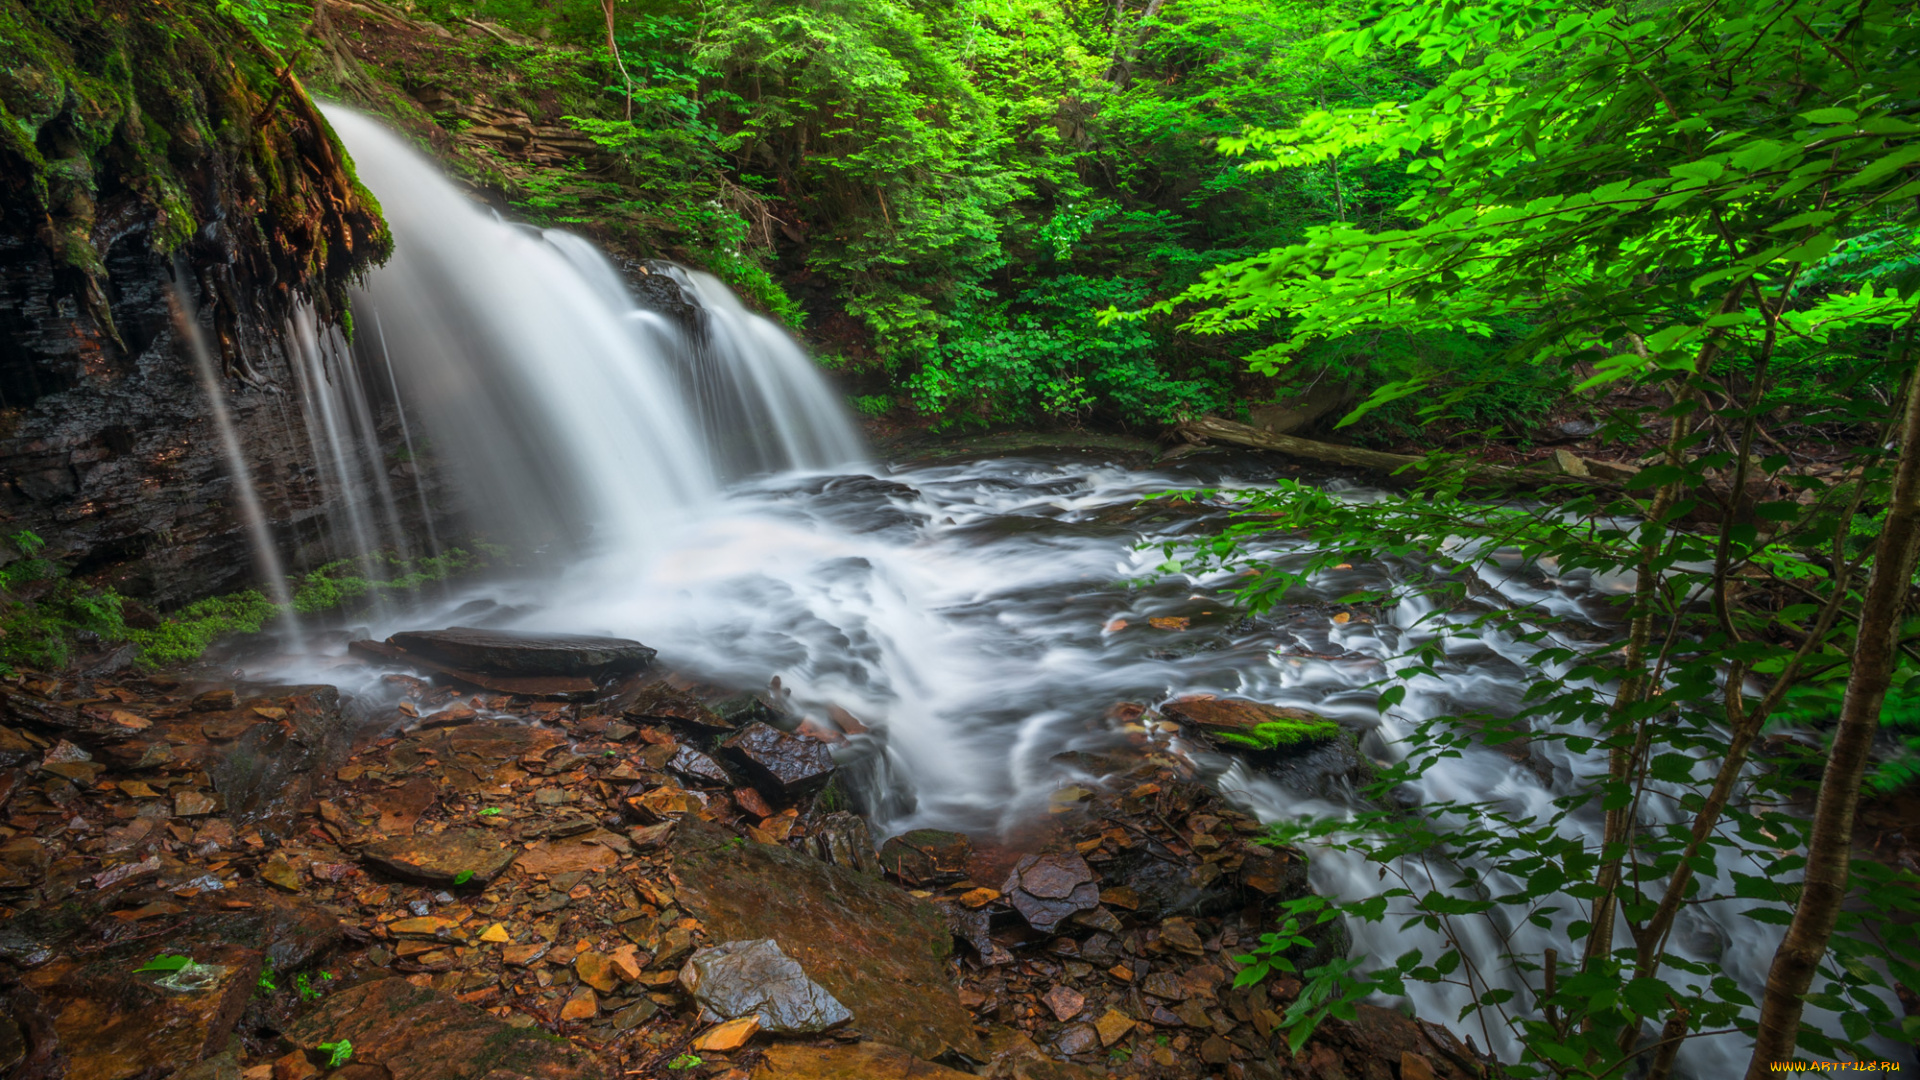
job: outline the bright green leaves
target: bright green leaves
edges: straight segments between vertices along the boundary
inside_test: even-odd
[[[1795,0],[1792,15],[1753,20],[1698,0],[1662,9],[1636,21],[1609,9],[1563,19],[1554,34],[1541,34],[1535,13],[1502,5],[1472,11],[1407,3],[1389,6],[1372,25],[1331,37],[1335,52],[1378,42],[1415,46],[1447,75],[1426,95],[1399,106],[1316,111],[1285,130],[1254,130],[1227,146],[1272,168],[1308,168],[1353,157],[1400,160],[1428,181],[1399,210],[1416,224],[1399,230],[1309,229],[1302,241],[1229,265],[1159,308],[1184,311],[1198,333],[1238,333],[1276,323],[1283,341],[1256,354],[1255,370],[1273,371],[1316,344],[1389,330],[1415,334],[1516,316],[1535,328],[1512,352],[1539,363],[1563,362],[1634,327],[1646,339],[1646,351],[1617,349],[1598,365],[1585,387],[1661,371],[1695,371],[1702,357],[1750,350],[1794,313],[1777,302],[1810,267],[1825,262],[1872,217],[1899,213],[1920,186],[1920,144],[1910,120],[1890,114],[1891,98],[1865,98],[1866,87],[1900,85],[1899,56],[1920,45],[1920,33],[1889,0],[1851,7],[1836,0]],[[1846,25],[1859,19],[1845,62],[1829,48],[1806,49],[1802,25]],[[1835,312],[1855,325],[1887,315],[1884,306]],[[1920,291],[1920,271],[1899,289]],[[1782,79],[1802,90],[1776,95]]]
[[[147,961],[144,965],[135,969],[135,973],[160,972],[177,972],[187,967],[193,963],[190,957],[182,955],[161,954]]]

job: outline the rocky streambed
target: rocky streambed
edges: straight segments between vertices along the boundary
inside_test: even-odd
[[[20,674],[6,681],[0,712],[0,1074],[15,1080],[480,1080],[642,1077],[797,1078],[1358,1078],[1392,1080],[1479,1076],[1486,1067],[1442,1028],[1368,1006],[1291,1054],[1278,1027],[1300,984],[1288,978],[1237,988],[1238,953],[1273,927],[1278,906],[1308,889],[1301,853],[1256,842],[1263,830],[1201,783],[1182,746],[1204,746],[1207,729],[1275,719],[1246,703],[1190,699],[1155,710],[1123,703],[1111,715],[1125,737],[1072,763],[1074,775],[1102,778],[1060,787],[1044,811],[994,837],[919,829],[876,844],[858,806],[848,714],[835,732],[785,716],[779,692],[729,693],[660,669],[639,643],[467,631],[360,644],[358,654],[384,666],[392,703],[369,708],[327,686],[264,686],[156,676],[87,681]]]

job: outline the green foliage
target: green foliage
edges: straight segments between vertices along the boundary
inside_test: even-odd
[[[0,666],[52,671],[68,665],[77,640],[99,646],[131,641],[140,650],[135,663],[146,670],[196,661],[214,642],[227,635],[256,633],[283,616],[281,609],[263,593],[250,589],[200,600],[171,613],[152,628],[129,628],[121,611],[125,600],[111,589],[94,589],[68,579],[63,565],[38,556],[43,544],[30,533],[20,533],[12,541],[24,557],[0,569]],[[333,562],[304,576],[294,590],[294,609],[301,614],[354,608],[362,603],[406,598],[427,586],[478,570],[505,553],[488,545],[476,544],[477,555],[456,547],[438,556],[409,561],[382,552],[361,560]],[[361,576],[369,571],[385,572],[375,577]]]
[[[675,1057],[667,1066],[670,1070],[681,1071],[696,1068],[703,1064],[703,1060],[699,1055],[688,1052],[683,1052]]]
[[[256,590],[245,590],[235,593],[201,600],[180,609],[153,629],[128,631],[125,637],[141,647],[140,663],[149,667],[161,667],[194,661],[216,640],[229,634],[257,632],[280,616],[279,608],[270,600]]]
[[[187,967],[193,963],[190,957],[182,955],[166,954],[160,954],[149,960],[140,967],[135,969],[135,973],[160,972],[177,972]]]
[[[887,395],[859,395],[849,398],[849,404],[857,414],[871,418],[878,418],[884,416],[894,408],[895,403],[893,398]]]
[[[486,559],[453,547],[441,555],[408,561],[389,553],[378,553],[355,560],[342,560],[327,564],[305,575],[293,593],[294,610],[302,614],[353,607],[364,601],[389,601],[415,593],[425,586],[471,572],[484,564]]]
[[[353,1046],[349,1040],[342,1039],[335,1042],[317,1044],[316,1048],[327,1055],[326,1068],[331,1069],[339,1068],[350,1060],[353,1054]]]
[[[20,531],[9,539],[21,557],[0,568],[0,670],[11,672],[17,665],[42,670],[61,668],[69,661],[75,639],[82,636],[101,642],[121,641],[127,632],[121,610],[122,599],[111,591],[92,591],[67,578],[65,566],[41,556],[45,542],[30,531]]]
[[[1406,572],[1390,601],[1424,596],[1459,620],[1390,664],[1378,707],[1394,710],[1413,680],[1448,663],[1443,638],[1493,635],[1538,648],[1526,697],[1512,713],[1441,716],[1420,724],[1370,791],[1378,802],[1440,761],[1523,739],[1530,752],[1601,763],[1551,806],[1448,801],[1278,827],[1274,838],[1350,853],[1375,865],[1388,888],[1341,914],[1424,932],[1444,947],[1312,974],[1285,1018],[1291,1045],[1359,999],[1426,982],[1465,998],[1459,1019],[1506,1032],[1525,1050],[1512,1075],[1606,1077],[1639,1067],[1643,1030],[1679,1023],[1686,1038],[1753,1029],[1751,996],[1725,969],[1670,947],[1672,922],[1686,905],[1720,904],[1761,925],[1784,926],[1800,903],[1808,823],[1791,811],[1820,757],[1754,739],[1768,719],[1807,719],[1851,671],[1869,538],[1888,493],[1891,386],[1912,375],[1920,130],[1899,87],[1912,85],[1920,30],[1905,7],[1881,0],[1779,0],[1735,10],[1704,0],[1633,9],[1401,0],[1326,39],[1328,60],[1394,51],[1421,71],[1424,87],[1408,99],[1331,108],[1220,142],[1253,173],[1392,168],[1405,176],[1394,220],[1311,223],[1297,239],[1221,267],[1155,309],[1206,335],[1278,334],[1252,356],[1255,370],[1274,374],[1371,337],[1479,336],[1505,369],[1538,368],[1542,392],[1636,388],[1609,420],[1610,438],[1668,451],[1618,490],[1573,483],[1527,504],[1474,497],[1471,477],[1437,454],[1406,473],[1414,498],[1358,502],[1293,483],[1241,498],[1245,518],[1182,562],[1242,568],[1241,599],[1257,610],[1349,562],[1388,560]],[[1839,1031],[1802,1022],[1798,1043],[1821,1058],[1871,1058],[1868,1037],[1904,1038],[1889,984],[1920,985],[1920,948],[1897,932],[1920,908],[1914,874],[1856,859],[1852,891],[1806,1004],[1831,1012]],[[1541,610],[1475,606],[1467,584],[1515,563],[1638,583],[1617,612],[1642,636],[1592,649],[1549,638]],[[1761,449],[1761,420],[1814,398],[1857,432],[1846,483],[1797,468],[1793,456]],[[1347,421],[1396,406],[1429,421],[1471,405],[1472,387],[1450,365],[1426,362],[1379,388]],[[1248,954],[1274,971],[1301,940],[1293,912],[1267,951]],[[1619,832],[1603,842],[1580,824],[1598,809]],[[1773,599],[1737,603],[1736,579]],[[1499,956],[1462,942],[1502,940]],[[1286,557],[1267,553],[1284,529]]]

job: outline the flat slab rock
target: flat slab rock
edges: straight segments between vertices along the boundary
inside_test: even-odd
[[[393,1080],[468,1080],[522,1078],[533,1080],[604,1080],[609,1072],[598,1057],[534,1030],[514,1028],[486,1012],[433,989],[418,987],[397,977],[360,984],[324,998],[314,1010],[291,1025],[286,1034],[298,1047],[344,1039],[352,1041],[354,1064],[383,1065]]]
[[[941,910],[895,886],[784,847],[740,841],[715,826],[689,819],[682,822],[673,840],[674,876],[680,902],[705,924],[710,940],[772,939],[814,979],[850,1010],[863,1035],[900,1047],[921,1058],[932,1059],[952,1048],[978,1060],[981,1054],[970,1018],[946,972],[953,941]]]
[[[863,1042],[852,1045],[819,1047],[778,1042],[769,1047],[752,1075],[752,1080],[978,1080],[973,1075],[922,1060],[898,1048],[875,1042]]]
[[[466,882],[483,887],[506,869],[518,856],[520,849],[511,845],[503,846],[498,834],[476,829],[454,829],[435,835],[403,837],[372,844],[361,850],[362,859],[376,867],[402,879],[427,885],[442,886],[453,885],[463,873],[472,873]]]
[[[513,676],[595,676],[636,671],[650,665],[657,651],[633,640],[598,636],[528,633],[453,626],[437,631],[410,631],[394,634],[388,641],[410,653],[445,664],[485,673]]]
[[[66,1080],[121,1080],[186,1068],[224,1045],[255,987],[264,964],[262,952],[244,947],[201,942],[188,953],[198,966],[181,973],[134,973],[151,956],[186,948],[188,943],[176,942],[170,948],[153,947],[142,958],[105,959],[97,955],[84,961],[64,956],[24,974],[21,981],[36,998],[39,1011],[47,1020],[66,1064]]]

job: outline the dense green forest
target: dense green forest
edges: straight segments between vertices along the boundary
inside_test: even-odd
[[[1043,425],[1163,434],[1210,416],[1257,440],[1279,408],[1324,440],[1423,454],[1394,479],[1415,497],[1354,504],[1302,483],[1243,497],[1247,523],[1169,564],[1243,570],[1240,598],[1253,611],[1277,605],[1318,570],[1417,553],[1432,574],[1420,590],[1473,614],[1475,632],[1544,639],[1535,611],[1502,607],[1461,582],[1496,547],[1560,572],[1618,576],[1617,637],[1591,652],[1549,647],[1516,717],[1443,717],[1409,737],[1416,752],[1381,776],[1377,795],[1467,743],[1562,743],[1607,765],[1578,796],[1532,812],[1449,804],[1282,829],[1281,839],[1351,845],[1399,885],[1346,908],[1313,897],[1246,959],[1245,980],[1293,974],[1307,987],[1285,1018],[1294,1045],[1368,996],[1422,982],[1463,988],[1462,1022],[1508,1031],[1525,1049],[1514,1075],[1667,1077],[1688,1039],[1751,1039],[1750,1080],[1796,1053],[1864,1061],[1920,1032],[1916,880],[1909,866],[1854,857],[1861,795],[1912,793],[1920,655],[1914,572],[1920,541],[1920,13],[1890,0],[1670,0],[1616,7],[1576,3],[1299,3],[1292,0],[478,0],[220,1],[220,11],[312,89],[385,114],[511,215],[579,230],[627,258],[667,257],[712,270],[807,341],[875,426],[936,430]],[[1735,899],[1781,940],[1763,989],[1671,947],[1689,907]],[[1351,958],[1296,972],[1310,929],[1334,918],[1415,922],[1448,938],[1443,955]],[[117,617],[72,590],[52,630],[20,614],[7,644],[16,663],[64,661],[59,635]],[[1240,547],[1280,527],[1312,542],[1305,563],[1274,565]],[[1384,711],[1441,655],[1416,655],[1377,688]],[[1466,946],[1470,922],[1503,934],[1497,972]],[[1603,842],[1571,838],[1560,825],[1597,803]],[[159,659],[184,659],[227,625],[208,607],[205,627]],[[1697,877],[1726,870],[1732,894],[1704,896]],[[1524,925],[1565,932],[1546,948],[1519,940]],[[1471,856],[1485,871],[1406,871]],[[312,595],[370,591],[321,576]],[[1566,896],[1583,907],[1571,926],[1552,917]],[[57,577],[33,559],[8,573]]]
[[[951,426],[1017,423],[1121,425],[1150,429],[1192,414],[1243,411],[1318,384],[1346,388],[1434,363],[1489,368],[1496,351],[1465,332],[1318,350],[1285,379],[1249,372],[1242,358],[1275,340],[1268,330],[1193,333],[1178,312],[1115,322],[1102,312],[1137,312],[1198,282],[1209,269],[1297,241],[1313,226],[1387,227],[1410,186],[1402,169],[1353,157],[1296,170],[1268,170],[1222,145],[1250,130],[1286,125],[1322,109],[1363,107],[1418,94],[1422,85],[1408,56],[1323,56],[1315,38],[1353,13],[1336,5],[1222,2],[1174,4],[617,4],[420,4],[411,14],[466,30],[455,43],[428,39],[397,49],[377,18],[340,33],[409,94],[394,109],[415,114],[414,98],[442,104],[431,118],[456,135],[486,118],[465,113],[477,99],[587,134],[605,153],[544,167],[476,161],[473,179],[494,184],[529,218],[586,229],[631,251],[668,253],[713,269],[806,334],[854,384],[860,409]],[[1552,381],[1519,369],[1474,403],[1487,416],[1550,406]],[[472,20],[484,20],[501,34],[473,33]]]

